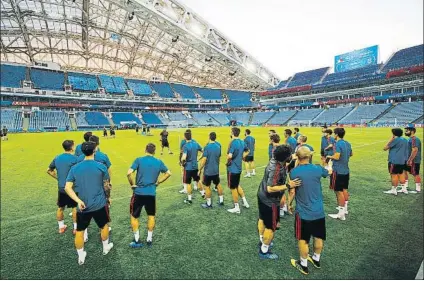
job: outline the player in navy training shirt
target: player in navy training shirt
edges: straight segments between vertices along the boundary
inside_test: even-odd
[[[52,177],[56,179],[58,183],[58,193],[57,204],[58,208],[56,213],[56,217],[58,222],[59,228],[59,233],[61,234],[65,233],[67,227],[64,223],[64,216],[63,212],[65,207],[72,208],[72,216],[74,229],[73,232],[75,235],[77,226],[76,220],[77,216],[77,206],[76,202],[71,199],[66,193],[64,189],[66,182],[66,178],[72,166],[74,166],[77,162],[77,157],[73,155],[74,149],[74,140],[66,140],[61,144],[65,152],[55,157],[49,166],[47,173]]]
[[[421,140],[415,136],[416,130],[413,124],[409,124],[405,129],[405,135],[409,137],[408,144],[408,157],[406,169],[405,174],[405,188],[403,192],[407,191],[408,185],[408,172],[413,175],[415,180],[416,188],[415,192],[420,193],[421,189],[420,164],[422,155],[421,154]]]
[[[200,178],[198,172],[198,161],[197,157],[199,152],[202,152],[202,149],[198,143],[192,140],[191,132],[186,132],[185,135],[186,142],[183,147],[183,153],[181,158],[182,164],[184,168],[183,177],[184,189],[187,190],[187,197],[183,202],[187,204],[192,204],[192,189],[191,184],[193,180],[195,187],[195,191],[197,188],[197,183]],[[203,189],[200,191],[202,196],[205,194]]]
[[[82,150],[81,151],[82,144],[80,144],[76,146],[75,151],[75,156],[80,157],[78,156],[83,155]],[[83,137],[85,142],[88,142],[90,137],[92,136],[92,132],[88,132],[84,133]]]
[[[300,136],[301,136],[299,128],[295,127],[297,128],[294,128],[294,134],[295,132],[294,138],[296,139],[297,143]]]
[[[255,170],[254,158],[255,146],[255,138],[251,136],[251,132],[248,128],[245,131],[245,137],[244,141],[246,145],[249,150],[249,154],[243,159],[245,162],[246,173],[245,177],[249,177],[254,176],[256,175]]]
[[[285,144],[289,145],[292,151],[293,154],[296,148],[297,144],[297,143],[296,139],[292,137],[292,131],[289,129],[285,129],[284,131],[284,135],[286,139],[285,140]]]

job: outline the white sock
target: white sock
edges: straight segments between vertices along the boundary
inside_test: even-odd
[[[261,249],[262,253],[267,253],[269,248],[269,245],[267,245],[263,243],[262,244]]]
[[[73,223],[74,228],[76,231],[77,227],[77,223]]]
[[[244,197],[242,197],[243,202],[246,206],[248,204],[247,199]]]
[[[255,169],[252,169],[252,173],[255,174]]]
[[[421,191],[421,184],[420,183],[416,183],[416,191]]]
[[[239,203],[234,203],[234,208],[239,209]]]
[[[345,212],[344,207],[340,206],[339,207],[339,214],[340,216],[344,216],[345,214]]]
[[[85,229],[84,234],[84,240],[87,240],[88,238],[88,229]]]
[[[250,172],[246,172],[246,175],[249,176],[250,176]]]
[[[320,261],[320,254],[314,253],[313,257],[312,258],[316,261]]]
[[[345,201],[345,203],[344,208],[346,212],[348,209],[348,201]]]
[[[409,185],[409,181],[407,179],[405,182],[405,186],[408,187]]]
[[[108,246],[109,242],[109,238],[107,239],[103,241],[102,240],[103,248],[104,248]]]
[[[211,206],[212,202],[211,204],[211,198],[207,198],[206,202],[207,200],[207,205],[210,206]]]
[[[288,211],[287,206],[287,204],[285,204],[282,209],[285,211],[283,212],[287,212]]]
[[[64,220],[60,220],[62,221],[58,221],[59,228],[63,228],[64,226]]]
[[[84,250],[84,248],[80,248],[82,249],[77,249],[77,253],[80,258],[82,254],[83,254]]]
[[[186,193],[187,191],[187,184],[183,184],[183,188]]]
[[[263,235],[259,235],[260,241],[262,244],[263,242]]]
[[[194,189],[195,190],[197,190],[198,189],[197,182],[195,182],[193,183]]]
[[[407,190],[408,185],[406,182],[403,184],[401,184],[401,186],[403,190]]]
[[[153,231],[148,231],[147,240],[147,242],[152,242],[152,239]]]
[[[219,202],[222,203],[224,199],[224,196],[223,195],[219,195]]]
[[[398,189],[396,187],[392,186],[392,191],[396,191]]]
[[[302,266],[307,267],[307,259],[305,259],[301,257],[300,258],[300,262]]]
[[[202,196],[205,195],[205,190],[201,190],[200,193]]]
[[[135,233],[134,231],[134,239],[136,242],[140,242],[139,241],[140,234],[138,229]]]
[[[188,195],[188,200],[191,201],[192,199],[192,195],[190,195],[192,194]]]

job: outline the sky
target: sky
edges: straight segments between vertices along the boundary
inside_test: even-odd
[[[379,45],[380,55],[379,62],[387,61],[393,52],[406,47],[423,44],[423,0],[267,0],[176,0],[189,8],[220,31],[227,37],[255,58],[279,78],[284,80],[298,72],[328,66],[334,67],[334,56],[340,54],[370,46]]]

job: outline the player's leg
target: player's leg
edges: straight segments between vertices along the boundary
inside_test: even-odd
[[[258,198],[259,215],[258,226],[258,230],[261,242],[259,252],[259,257],[263,259],[276,259],[279,257],[275,254],[271,253],[270,249],[272,246],[272,242],[274,237],[274,233],[276,229],[277,218],[278,214],[278,209],[277,205],[273,204],[269,206],[261,202],[262,201]]]
[[[211,195],[212,197],[212,192],[210,187],[212,182],[210,177],[203,175],[203,179],[201,183],[199,182],[204,190],[205,194],[206,202],[201,205],[204,208],[211,208],[212,206],[212,200]]]
[[[414,179],[416,187],[416,191],[417,193],[421,192],[421,185],[420,168],[420,164],[416,163],[412,164],[413,170]]]
[[[188,204],[192,204],[192,188],[191,184],[192,180],[192,171],[185,171],[184,187],[187,191],[187,197],[184,201],[184,203]]]
[[[84,244],[85,242],[84,237],[84,233],[87,228],[89,225],[92,217],[92,213],[89,213],[77,212],[77,230],[75,236],[75,241],[74,239],[75,246],[78,256],[78,262],[80,265],[84,264],[87,254],[84,250]]]
[[[320,268],[320,257],[322,252],[323,246],[323,240],[319,238],[314,238],[314,252],[313,256],[309,256],[308,254],[308,261],[310,261],[316,268]]]
[[[133,195],[130,202],[130,221],[132,230],[134,237],[133,241],[130,243],[130,247],[135,248],[139,248],[143,246],[143,245],[140,241],[139,223],[139,219],[143,205],[142,199],[140,196],[133,194]]]
[[[147,237],[146,241],[148,246],[152,246],[153,232],[155,225],[156,204],[156,200],[155,196],[142,196],[145,197],[145,209],[148,217],[147,222],[147,231],[148,229]]]
[[[183,166],[180,166],[181,176],[182,181],[183,189],[182,189],[178,192],[181,194],[185,194],[187,193],[187,189],[185,184],[184,183],[185,174],[185,170]]]
[[[288,212],[287,204],[286,203],[287,201],[285,193],[284,193],[281,198],[280,203],[280,217],[284,217],[284,214]]]
[[[218,204],[222,206],[224,204],[224,200],[223,189],[220,183],[220,180],[219,175],[216,175],[214,182],[214,183],[216,187],[219,199],[219,203]]]
[[[109,237],[109,227],[108,223],[110,222],[109,207],[107,204],[105,207],[94,212],[93,213],[93,218],[98,226],[101,230],[101,236],[103,248],[103,255],[107,255],[113,247],[113,243],[110,242]]]
[[[255,167],[255,163],[253,159],[250,163],[251,175],[254,176],[256,175]]]
[[[329,217],[336,219],[344,220],[346,219],[345,214],[345,196],[344,189],[347,189],[346,180],[348,176],[349,175],[345,175],[333,174],[331,179],[329,180],[332,182],[334,190],[336,194],[337,201],[338,207],[338,213],[336,214],[329,214]]]
[[[234,208],[226,210],[231,213],[240,213],[240,209],[238,201],[239,197],[238,188],[239,183],[237,181],[236,183],[236,178],[234,177],[232,173],[228,172],[227,175],[227,180],[229,189],[230,188],[234,205]]]
[[[250,167],[250,163],[247,161],[243,162],[245,163],[245,167],[246,173],[245,177],[247,178],[251,177]]]
[[[343,176],[343,194],[345,203],[344,204],[344,210],[345,214],[348,214],[348,204],[350,195],[348,191],[348,188],[350,179],[350,175],[348,174]]]
[[[72,209],[72,217],[74,229],[73,230],[73,234],[75,235],[77,231],[77,209],[78,208],[74,207]]]
[[[237,188],[238,195],[242,198],[243,203],[243,207],[248,208],[250,207],[245,196],[245,194],[243,189],[240,184]]]
[[[64,213],[64,207],[58,207],[56,214],[56,216],[59,228],[59,234],[64,234],[67,228],[67,227],[64,223],[64,216],[63,211]]]
[[[311,234],[310,233],[307,221],[301,219],[297,213],[295,219],[295,236],[298,241],[298,246],[300,258],[299,260],[291,259],[291,265],[300,271],[301,273],[305,275],[309,273],[307,265],[308,258],[309,248],[308,246]]]
[[[408,179],[408,175],[409,174],[405,173],[405,169],[406,165],[401,165],[400,168],[401,169],[398,174],[399,183],[401,187],[401,192],[405,194],[409,194],[408,193],[406,182],[407,177]]]
[[[164,145],[162,141],[161,150],[161,155],[163,155]]]
[[[389,194],[397,195],[397,187],[399,183],[398,175],[397,174],[396,167],[393,163],[392,165],[389,161],[388,166],[388,168],[391,179],[392,186],[390,190],[384,192],[384,193]]]

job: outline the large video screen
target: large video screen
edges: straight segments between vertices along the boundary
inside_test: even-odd
[[[373,46],[343,54],[335,56],[334,72],[341,72],[358,68],[364,67],[369,65],[378,64],[378,59],[379,49],[378,45]]]

